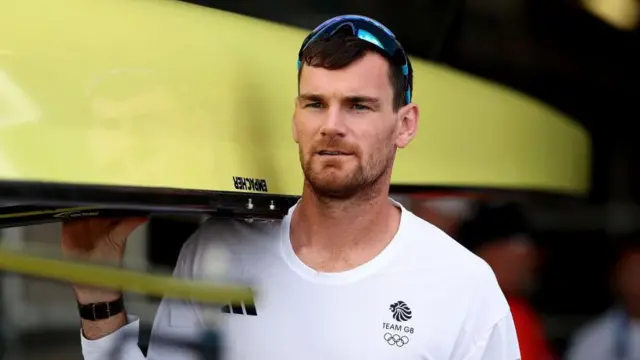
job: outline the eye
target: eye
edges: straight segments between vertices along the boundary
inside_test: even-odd
[[[319,102],[312,102],[304,105],[304,108],[322,108],[323,106],[323,104]]]
[[[361,104],[355,103],[351,105],[351,107],[352,109],[358,111],[364,111],[371,110],[371,108],[367,106]]]

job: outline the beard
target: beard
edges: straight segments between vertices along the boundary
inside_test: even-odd
[[[392,156],[387,156],[388,152],[379,152],[380,156],[362,161],[357,151],[345,159],[324,158],[314,152],[309,153],[305,158],[304,153],[300,149],[300,159],[306,182],[318,197],[328,199],[345,200],[357,197],[369,198],[375,195],[375,187],[388,170]]]

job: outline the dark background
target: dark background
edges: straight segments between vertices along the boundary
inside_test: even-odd
[[[546,260],[540,275],[540,287],[533,297],[533,304],[543,316],[548,334],[558,352],[562,354],[574,330],[610,305],[609,270],[612,258],[611,244],[617,237],[634,228],[639,218],[634,209],[640,198],[640,163],[636,154],[640,151],[634,124],[639,118],[637,109],[640,54],[639,30],[621,30],[593,15],[576,0],[289,0],[238,1],[192,0],[188,2],[311,29],[333,15],[355,13],[370,16],[386,24],[399,38],[407,51],[413,55],[444,64],[504,84],[541,100],[572,117],[589,131],[593,142],[592,191],[579,205],[572,204],[569,211],[561,208],[551,212],[531,206],[534,220],[534,237],[544,251]],[[180,245],[175,238],[186,238],[198,225],[158,219],[150,224],[151,244],[176,244],[176,249],[150,247],[149,255],[153,262],[174,265]]]

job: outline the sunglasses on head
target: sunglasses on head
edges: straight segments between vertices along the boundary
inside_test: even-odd
[[[324,22],[317,27],[305,38],[300,49],[298,59],[298,71],[302,66],[302,54],[309,44],[319,39],[331,37],[339,31],[348,31],[353,35],[376,46],[389,56],[389,57],[395,65],[399,66],[405,79],[405,103],[410,104],[412,95],[409,83],[409,74],[410,68],[408,56],[392,32],[386,27],[380,23],[368,17],[356,15],[342,15],[330,19]]]

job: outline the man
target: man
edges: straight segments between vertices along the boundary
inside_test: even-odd
[[[572,360],[598,360],[602,359],[617,360],[623,360],[640,359],[640,240],[640,233],[636,232],[622,242],[617,250],[617,255],[612,278],[618,302],[613,307],[578,331],[573,340],[568,352],[567,359]]]
[[[516,204],[509,203],[495,205],[485,204],[478,207],[474,216],[462,224],[460,232],[460,241],[486,261],[494,271],[500,286],[507,298],[514,320],[521,352],[522,360],[553,360],[552,352],[545,335],[544,329],[538,315],[527,299],[528,294],[533,290],[539,259],[539,255],[536,247],[528,236],[528,224],[521,210]]]
[[[214,246],[226,250],[233,280],[251,284],[256,292],[255,307],[227,308],[220,321],[226,359],[321,360],[383,359],[518,360],[519,349],[509,308],[488,265],[431,224],[420,219],[389,198],[389,184],[396,150],[407,146],[417,131],[418,107],[411,102],[412,72],[408,58],[390,31],[370,18],[343,15],[323,23],[306,38],[299,54],[299,93],[296,99],[292,127],[305,177],[302,197],[282,221],[250,224],[240,221],[214,219],[205,224],[183,247],[175,271],[176,277],[204,278],[208,264],[204,255]],[[118,334],[128,331],[137,332],[138,320],[122,308],[120,293],[75,286],[79,304],[110,304],[113,312],[97,319],[85,313],[82,320],[82,344],[85,360],[108,360],[112,347],[118,347],[126,360],[144,359],[135,342],[120,342]],[[127,235],[145,220],[128,219],[114,224],[102,219],[64,224],[63,245],[64,252],[102,261],[121,261]],[[162,300],[153,327],[147,359],[196,359],[193,354],[163,346],[154,340],[162,335],[177,339],[197,339],[205,327],[210,309],[191,302]]]

